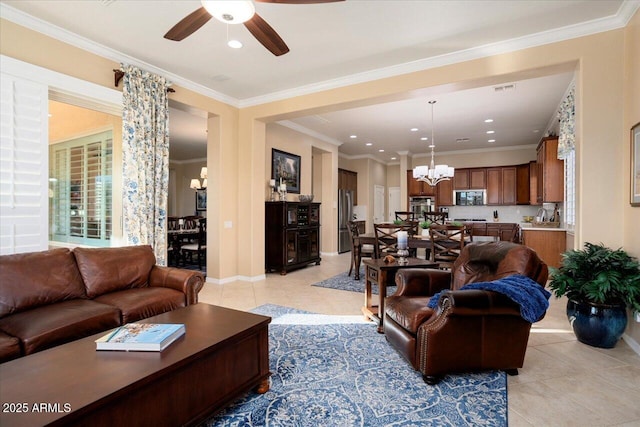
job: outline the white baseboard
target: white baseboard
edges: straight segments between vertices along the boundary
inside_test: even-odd
[[[639,343],[628,335],[627,334],[623,334],[622,338],[636,354],[640,355],[640,343]]]
[[[216,284],[225,284],[238,281],[251,282],[255,282],[267,279],[266,278],[266,274],[254,276],[244,276],[238,275],[226,278],[219,279],[208,276],[206,278],[206,282]]]

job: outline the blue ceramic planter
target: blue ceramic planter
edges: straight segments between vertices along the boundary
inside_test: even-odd
[[[627,325],[627,317],[625,305],[605,305],[586,303],[569,300],[567,304],[567,315],[577,338],[581,342],[591,346],[603,348],[613,348],[621,337],[625,330]]]

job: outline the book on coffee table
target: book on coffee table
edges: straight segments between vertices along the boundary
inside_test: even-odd
[[[185,328],[184,324],[166,324],[130,323],[117,328],[95,341],[97,350],[134,351],[154,351],[158,352],[163,350],[185,333]]]

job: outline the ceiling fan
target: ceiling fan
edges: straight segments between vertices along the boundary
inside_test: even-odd
[[[260,43],[276,56],[280,56],[289,52],[288,46],[271,26],[255,12],[255,8],[252,0],[229,1],[225,0],[201,0],[202,6],[181,20],[164,35],[165,39],[180,41],[192,34],[206,23],[213,17],[224,23],[231,24],[243,24]],[[266,3],[308,4],[339,2],[345,0],[257,0],[255,1]]]

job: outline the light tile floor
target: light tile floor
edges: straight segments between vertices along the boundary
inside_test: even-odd
[[[526,426],[640,426],[640,358],[623,340],[611,350],[592,348],[576,341],[565,314],[566,301],[552,298],[550,308],[544,319],[533,326],[524,365],[518,376],[508,378],[508,395],[509,425],[513,427]],[[199,295],[199,301],[241,310],[249,310],[263,304],[276,304],[324,314],[360,314],[364,299],[362,294],[316,287],[310,285],[348,270],[350,257],[349,253],[336,256],[324,256],[320,266],[311,265],[283,276],[279,274],[267,274],[266,280],[255,282],[235,282],[222,285],[207,283]]]

